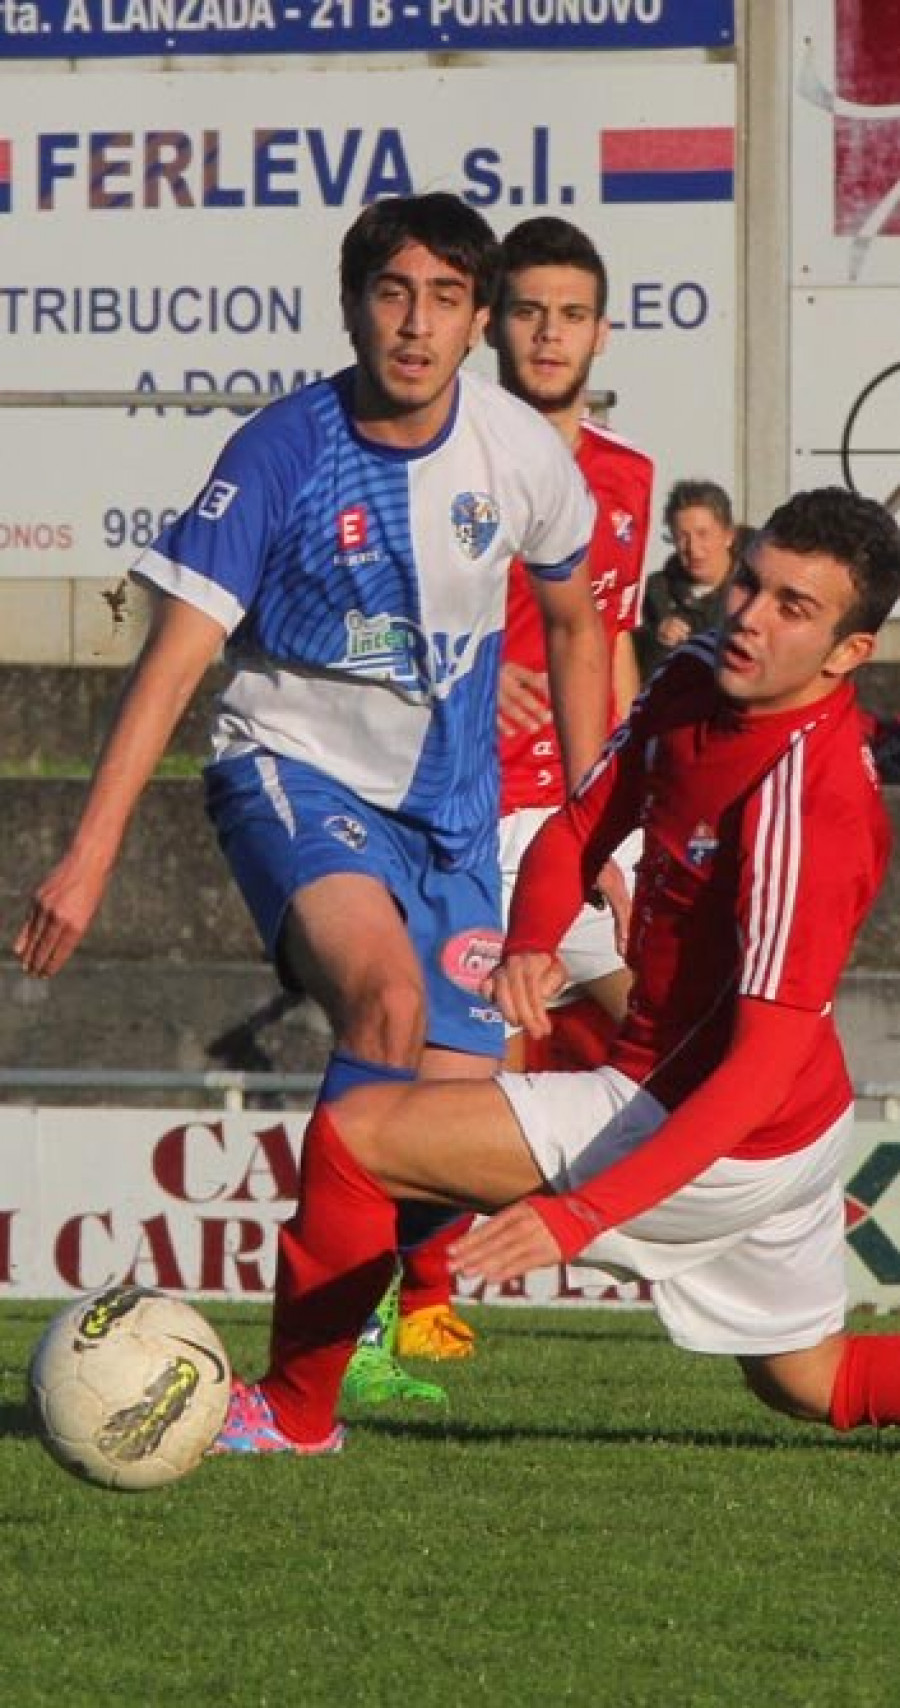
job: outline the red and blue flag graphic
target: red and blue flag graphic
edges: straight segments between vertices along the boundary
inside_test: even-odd
[[[11,211],[12,205],[12,143],[7,139],[0,138],[0,213],[7,213]]]
[[[732,201],[734,197],[734,130],[730,127],[607,129],[600,136],[600,196],[605,203],[638,203]]]

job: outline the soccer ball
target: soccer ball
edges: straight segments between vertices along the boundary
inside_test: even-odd
[[[184,1476],[196,1466],[222,1426],[228,1406],[231,1378],[229,1360],[215,1331],[191,1305],[152,1289],[123,1285],[93,1293],[66,1307],[52,1320],[34,1350],[29,1371],[29,1391],[42,1443],[56,1460],[75,1475],[106,1488],[145,1491]]]

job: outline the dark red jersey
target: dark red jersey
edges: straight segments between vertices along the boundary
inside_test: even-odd
[[[636,972],[628,1016],[609,1050],[608,1062],[651,1091],[671,1111],[703,1084],[729,1051],[739,997],[820,1015],[818,1044],[781,1107],[734,1147],[722,1133],[722,1153],[755,1158],[799,1149],[820,1135],[851,1100],[851,1088],[830,1011],[834,993],[860,923],[877,892],[889,856],[890,831],[854,690],[849,683],[804,709],[755,715],[734,707],[716,687],[712,636],[684,646],[652,682],[590,776],[569,803],[546,824],[524,857],[505,949],[555,949],[605,858],[630,829],[643,825],[645,850],[637,871],[628,960]]]
[[[610,431],[587,420],[582,424],[576,460],[597,502],[597,516],[588,557],[593,594],[612,652],[618,633],[634,628],[639,616],[649,524],[654,465],[646,455]],[[519,807],[554,806],[565,800],[566,788],[559,746],[551,723],[536,734],[524,731],[500,738],[501,814]],[[510,569],[502,662],[513,661],[539,673],[546,670],[543,627],[527,574],[516,560]],[[610,707],[610,727],[618,720]]]

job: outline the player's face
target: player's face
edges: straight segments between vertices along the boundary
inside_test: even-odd
[[[676,552],[686,573],[697,586],[705,589],[718,586],[728,573],[731,566],[731,548],[734,537],[734,529],[723,524],[706,505],[689,505],[677,511],[672,520],[672,537]]]
[[[597,282],[590,272],[571,265],[542,265],[522,269],[507,278],[502,307],[490,318],[489,339],[496,350],[500,382],[505,388],[544,413],[570,407],[587,387],[592,359],[604,350],[609,324],[597,314]]]
[[[822,698],[872,653],[873,636],[855,632],[836,641],[834,632],[852,606],[855,592],[846,566],[827,554],[805,555],[775,545],[762,539],[751,547],[736,568],[726,593],[726,615],[718,647],[716,673],[719,685],[730,698],[753,712],[762,713],[798,708]]]
[[[450,407],[454,377],[469,350],[479,341],[488,312],[474,307],[474,284],[470,275],[459,272],[418,243],[404,245],[379,272],[370,276],[361,297],[344,303],[345,322],[357,355],[356,408],[363,421],[390,423],[390,436],[399,442],[422,443],[442,429]]]

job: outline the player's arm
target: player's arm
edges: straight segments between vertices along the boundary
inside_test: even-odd
[[[586,561],[582,561],[567,579],[530,578],[543,622],[551,704],[568,788],[572,791],[597,758],[605,738],[611,667],[608,644],[592,598]]]
[[[619,631],[616,638],[613,655],[613,699],[619,718],[626,717],[634,700],[640,691],[640,675],[635,647],[631,631]]]
[[[612,851],[639,822],[644,770],[642,727],[647,709],[645,701],[640,713],[616,734],[595,766],[568,802],[546,821],[525,851],[515,882],[503,958],[484,988],[499,1005],[508,1023],[525,1030],[534,1038],[545,1036],[551,1027],[546,1005],[568,979],[555,950],[595,884],[598,871]]]
[[[35,891],[13,949],[25,972],[47,978],[59,971],[82,939],[101,901],[129,821],[142,792],[209,664],[221,649],[225,632],[219,621],[179,599],[167,596],[156,599],[147,638],[128,680],[93,775],[85,806],[66,852]]]
[[[561,1194],[538,1193],[496,1216],[455,1245],[450,1255],[455,1269],[493,1281],[508,1280],[534,1267],[570,1260],[602,1233],[634,1218],[676,1192],[774,1116],[816,1046],[820,1034],[821,1014],[750,998],[739,999],[732,1043],[720,1066],[635,1151],[606,1168],[576,1190]]]

